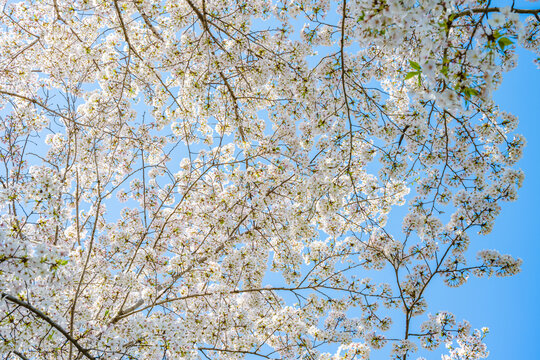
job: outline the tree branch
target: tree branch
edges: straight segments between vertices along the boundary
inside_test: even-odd
[[[29,360],[25,355],[17,351],[14,351],[12,352],[20,358],[24,360]]]
[[[27,303],[13,296],[3,292],[1,294],[1,298],[9,301],[16,304],[29,310],[40,318],[44,320],[61,333],[69,341],[87,358],[92,360],[96,359],[91,355],[90,355],[89,351],[83,347],[64,329],[48,316],[42,312],[38,309]],[[17,356],[21,357],[18,353]]]

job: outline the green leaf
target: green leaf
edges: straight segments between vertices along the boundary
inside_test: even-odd
[[[421,66],[418,63],[411,60],[409,60],[410,66],[414,69],[419,71],[421,70]]]
[[[463,90],[463,94],[468,98],[469,98],[474,95],[475,96],[479,94],[479,93],[476,89],[470,88],[466,88],[464,89]]]
[[[408,73],[407,73],[405,77],[405,80],[407,80],[415,76],[420,74],[420,72],[418,71],[413,71]]]
[[[511,40],[506,37],[500,37],[502,38],[498,39],[498,43],[502,51],[505,47],[513,44],[512,40]]]

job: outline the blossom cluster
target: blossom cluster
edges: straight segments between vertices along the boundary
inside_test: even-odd
[[[472,330],[468,322],[458,323],[449,312],[431,316],[427,287],[440,280],[452,287],[464,284],[470,276],[510,276],[519,272],[521,261],[493,250],[480,251],[476,259],[469,254],[469,244],[492,230],[504,202],[516,200],[524,175],[517,167],[526,140],[516,133],[518,118],[499,109],[492,97],[505,72],[516,66],[518,45],[540,54],[540,9],[492,6],[485,0],[315,0],[241,1],[219,0],[101,0],[3,1],[0,17],[0,226],[0,354],[10,359],[187,359],[264,357],[269,358],[366,359],[388,349],[393,359],[409,360],[420,349],[435,350],[446,344],[446,359],[479,359],[487,356],[483,330]]]

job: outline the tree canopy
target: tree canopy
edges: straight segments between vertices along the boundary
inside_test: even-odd
[[[1,0],[0,23],[0,353],[7,359],[314,359],[367,359],[383,355],[403,360],[446,346],[444,360],[481,359],[489,354],[483,341],[487,328],[477,329],[447,311],[428,310],[427,288],[436,282],[459,287],[470,277],[511,276],[520,271],[521,260],[494,250],[468,251],[470,240],[491,230],[503,202],[515,200],[524,175],[516,166],[526,140],[515,132],[518,117],[500,110],[491,97],[505,73],[517,65],[516,49],[521,46],[540,56],[540,9],[537,5],[496,7],[486,0],[249,0]]]

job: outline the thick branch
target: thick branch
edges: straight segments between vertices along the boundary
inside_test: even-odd
[[[28,303],[21,300],[11,295],[2,292],[0,297],[27,309],[48,323],[62,334],[69,341],[87,358],[92,360],[96,359],[84,348],[65,330],[53,320],[48,316]]]
[[[25,355],[17,351],[14,351],[12,352],[20,358],[24,360],[29,360]]]
[[[344,0],[342,6],[341,34],[340,47],[341,74],[341,80],[348,121],[350,130],[349,145],[349,152],[348,163],[347,167],[349,174],[351,173],[350,169],[352,161],[353,145],[353,127],[351,117],[351,112],[349,104],[349,99],[347,94],[346,83],[346,74],[344,54],[345,42],[345,25],[347,10],[347,5],[346,0]]]
[[[139,1],[134,1],[134,4],[141,15],[144,21],[147,26],[152,32],[160,41],[164,42],[163,38],[156,29],[151,23],[150,19],[144,11],[142,7],[138,2]]]

